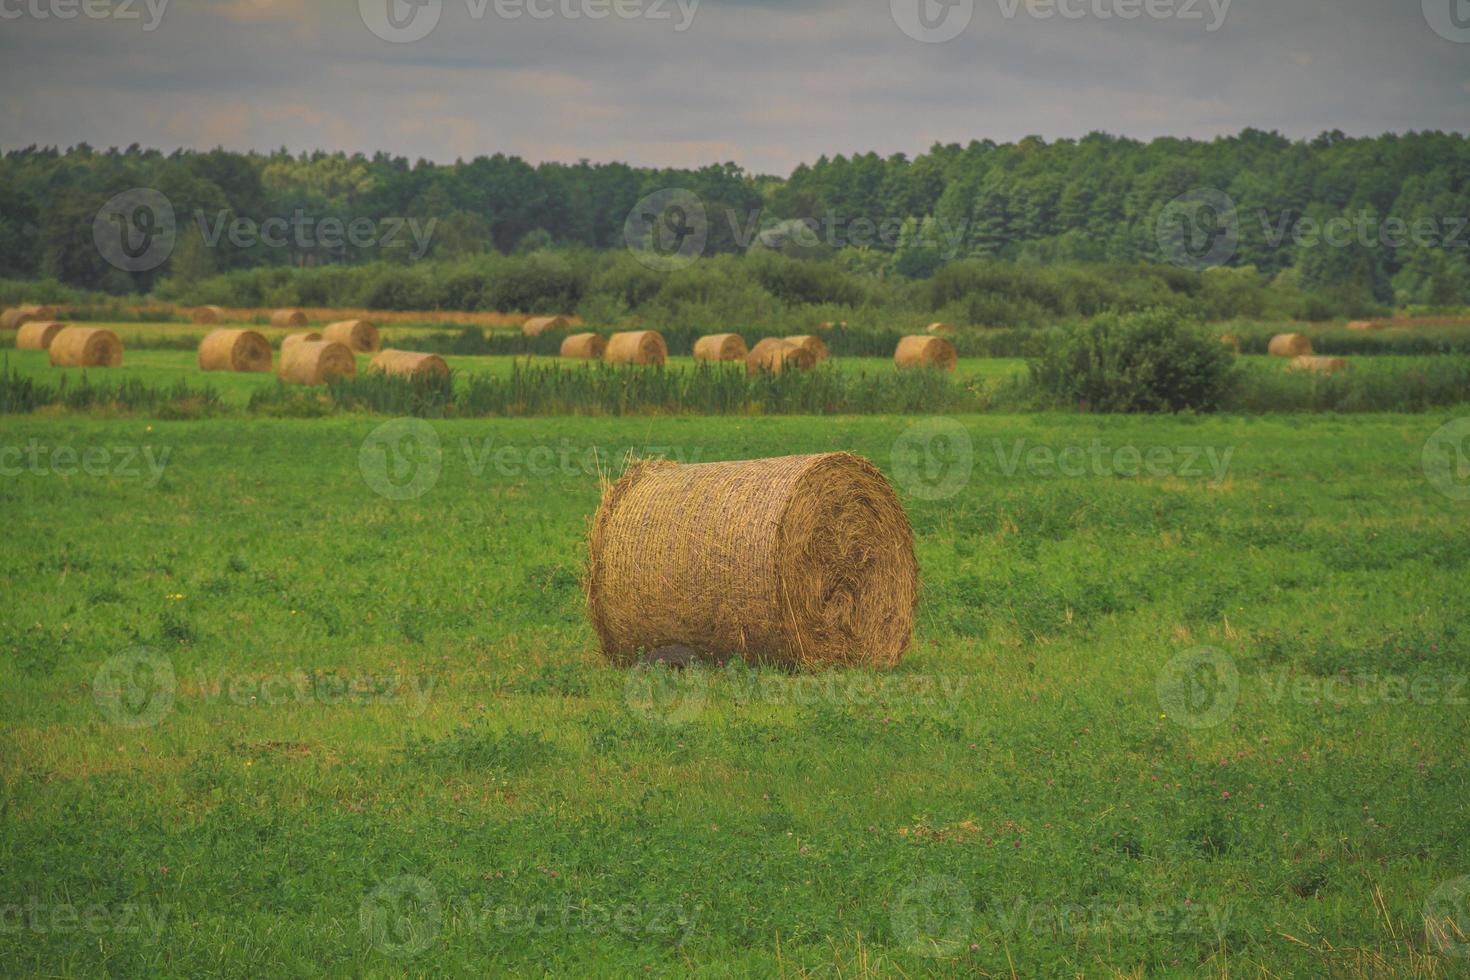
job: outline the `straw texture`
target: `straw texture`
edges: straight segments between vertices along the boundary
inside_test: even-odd
[[[7,330],[15,330],[29,322],[43,318],[24,308],[8,308],[0,316],[0,328]]]
[[[221,306],[207,305],[193,309],[191,313],[192,322],[201,325],[215,325],[224,321],[225,313]]]
[[[744,360],[748,354],[746,343],[738,333],[722,333],[703,336],[696,341],[693,350],[693,355],[696,361],[720,362]]]
[[[42,320],[32,320],[20,326],[15,345],[16,349],[48,350],[56,334],[65,328],[65,324],[56,321]]]
[[[368,373],[381,373],[387,375],[407,378],[416,381],[425,381],[437,378],[446,378],[450,375],[447,363],[438,354],[385,349],[378,353],[369,364]]]
[[[117,335],[107,329],[69,326],[55,333],[48,349],[52,366],[115,367],[122,363],[123,347]]]
[[[198,364],[201,371],[270,372],[272,365],[272,350],[266,338],[258,331],[246,329],[220,329],[211,332],[202,340],[198,352]]]
[[[343,344],[356,353],[372,353],[380,350],[381,342],[379,332],[372,322],[364,319],[354,319],[331,323],[322,330],[322,340]]]
[[[1268,351],[1271,356],[1286,357],[1292,358],[1312,354],[1313,349],[1310,340],[1304,335],[1292,333],[1276,335],[1269,343]]]
[[[315,341],[301,341],[283,349],[279,369],[279,379],[286,384],[319,385],[330,379],[345,376],[356,376],[356,362],[352,351],[343,344],[325,340]]]
[[[564,358],[594,360],[601,360],[607,348],[607,341],[599,335],[594,333],[582,333],[565,338],[560,348],[560,356]]]
[[[270,322],[273,327],[284,328],[305,326],[308,321],[305,313],[298,309],[280,309],[273,312],[270,317]]]
[[[945,371],[954,371],[957,366],[958,356],[955,347],[949,340],[936,336],[906,336],[901,339],[895,351],[895,363],[899,368],[920,367],[933,368]]]
[[[634,331],[617,333],[610,338],[604,357],[606,363],[616,365],[663,365],[667,358],[667,346],[661,335],[655,331]]]
[[[750,661],[806,667],[857,665],[886,668],[898,663],[910,642],[919,583],[912,532],[901,506],[882,474],[867,461],[844,452],[747,461],[686,465],[656,460],[633,462],[616,484],[607,487],[591,528],[586,583],[589,615],[605,657],[624,665],[666,646],[681,646],[712,657],[735,653]]]
[[[529,318],[525,321],[522,327],[524,336],[533,337],[549,330],[565,330],[571,326],[570,320],[563,316],[545,316]]]
[[[787,370],[809,370],[816,366],[816,359],[810,350],[793,344],[783,338],[765,338],[757,343],[746,357],[747,376],[753,376],[763,373],[778,375]]]
[[[820,364],[830,357],[830,351],[822,339],[813,335],[798,335],[784,338],[790,343],[796,346],[808,350],[813,356],[816,364]]]

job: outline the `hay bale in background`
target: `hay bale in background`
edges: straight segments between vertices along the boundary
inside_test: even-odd
[[[523,334],[528,337],[534,337],[548,330],[565,330],[571,326],[570,320],[563,316],[545,316],[541,317],[533,317],[526,320],[522,326]]]
[[[356,362],[353,353],[346,345],[331,341],[299,341],[282,350],[278,375],[283,384],[320,385],[333,378],[356,375]]]
[[[18,308],[21,312],[29,314],[37,319],[48,320],[54,320],[57,315],[57,310],[54,306],[39,304],[21,304]]]
[[[356,353],[372,353],[378,351],[381,345],[379,332],[372,322],[364,319],[354,319],[330,323],[322,332],[322,340],[343,344]]]
[[[942,322],[935,322],[927,326],[926,332],[932,335],[952,336],[956,331],[952,325]]]
[[[215,325],[224,321],[225,313],[222,307],[211,305],[196,307],[191,313],[191,319],[194,324],[203,325]]]
[[[221,329],[210,332],[202,341],[198,350],[198,364],[201,371],[270,372],[272,365],[272,352],[269,342],[260,332],[248,329]]]
[[[23,308],[8,308],[0,316],[0,328],[7,330],[15,330],[28,323],[42,318]]]
[[[1346,360],[1342,358],[1319,356],[1299,356],[1292,359],[1289,365],[1290,370],[1329,374],[1333,374],[1346,369],[1348,365]]]
[[[449,377],[449,368],[443,358],[436,354],[384,349],[373,358],[368,368],[368,373],[381,373],[387,375],[406,378],[419,382]]]
[[[289,328],[306,326],[308,321],[306,315],[300,309],[277,309],[270,316],[270,325],[279,328]]]
[[[818,324],[815,329],[819,332],[827,332],[834,329],[840,329],[845,330],[849,327],[847,321],[826,321]]]
[[[701,337],[696,341],[693,351],[695,361],[717,362],[745,360],[748,354],[747,346],[740,334],[730,333],[721,333]]]
[[[663,365],[667,358],[667,346],[659,332],[646,330],[615,333],[609,340],[604,356],[605,363],[616,365]]]
[[[746,357],[747,376],[754,376],[764,373],[778,375],[787,370],[810,370],[816,366],[816,357],[808,348],[800,347],[781,338],[765,338],[754,347]]]
[[[305,333],[295,334],[288,335],[281,340],[280,349],[283,355],[290,347],[303,342],[314,342],[323,340],[322,335],[318,332],[309,332]]]
[[[47,350],[54,338],[66,325],[60,322],[45,320],[33,320],[21,326],[17,335],[15,345],[16,349]]]
[[[55,333],[48,348],[51,366],[68,367],[118,367],[123,359],[123,346],[117,335],[107,329],[68,326]]]
[[[1268,347],[1268,353],[1272,356],[1293,358],[1312,354],[1313,349],[1310,340],[1302,334],[1291,333],[1277,335],[1272,338]]]
[[[897,346],[894,358],[896,366],[900,368],[919,367],[932,368],[950,372],[956,370],[958,358],[956,348],[949,340],[936,336],[921,336],[916,335],[903,337]]]
[[[1366,321],[1361,320],[1349,322],[1345,328],[1350,331],[1361,332],[1381,330],[1386,328],[1388,324],[1378,321]]]
[[[819,337],[811,335],[797,335],[785,338],[787,342],[811,352],[817,365],[830,358],[830,352],[827,346]]]
[[[604,494],[590,531],[586,586],[589,616],[605,657],[626,666],[640,654],[675,646],[717,657],[735,653],[749,661],[808,667],[854,665],[889,669],[898,663],[910,642],[917,597],[918,573],[912,531],[900,503],[882,474],[867,461],[844,452],[818,455],[687,465],[655,460],[637,461]]]
[[[583,333],[569,336],[565,338],[560,348],[560,354],[561,358],[592,360],[601,360],[608,345],[607,341],[599,335],[594,333]]]

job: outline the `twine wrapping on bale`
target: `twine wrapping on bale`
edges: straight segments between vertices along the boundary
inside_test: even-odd
[[[57,321],[41,320],[32,320],[20,327],[15,344],[16,349],[47,350],[54,339],[55,335],[65,328],[65,324]]]
[[[283,355],[290,347],[303,342],[314,342],[323,340],[322,335],[318,332],[309,332],[305,333],[288,335],[281,340],[280,349]]]
[[[248,329],[221,329],[210,332],[201,342],[198,352],[198,364],[201,371],[259,372],[270,372],[272,365],[272,352],[269,342],[260,332]]]
[[[942,322],[937,322],[927,325],[926,332],[932,335],[953,335],[956,331],[952,325]]]
[[[846,452],[770,459],[687,465],[658,460],[633,461],[615,485],[607,486],[590,530],[586,586],[589,615],[605,656],[622,666],[667,647],[680,647],[715,657],[736,653],[748,661],[806,667],[837,666],[894,667],[910,642],[919,585],[912,530],[900,504],[883,475],[867,461]]]
[[[719,362],[744,360],[749,353],[745,342],[739,334],[731,333],[723,333],[703,336],[696,341],[693,350],[695,361]]]
[[[1349,322],[1346,327],[1347,330],[1358,332],[1374,331],[1386,328],[1388,324],[1378,321],[1368,321],[1360,320]]]
[[[583,333],[569,336],[565,338],[560,348],[560,354],[561,358],[592,360],[600,360],[603,356],[608,345],[606,340],[596,333]]]
[[[1293,358],[1288,367],[1293,370],[1318,373],[1333,374],[1346,369],[1348,365],[1345,359],[1336,357],[1316,356],[1303,355]]]
[[[356,362],[352,351],[344,345],[336,342],[321,340],[317,341],[302,341],[283,348],[278,377],[283,383],[305,385],[320,385],[333,378],[356,375]]]
[[[810,370],[816,366],[816,358],[811,350],[796,345],[782,338],[765,338],[756,344],[746,358],[747,376],[753,376],[763,373],[778,375],[787,369]]]
[[[895,363],[898,368],[919,367],[933,368],[949,372],[954,371],[957,366],[958,356],[955,347],[949,340],[936,336],[906,336],[901,339],[895,351]]]
[[[524,336],[533,337],[549,330],[565,330],[571,326],[570,320],[563,316],[545,316],[529,318],[525,321],[522,328]]]
[[[199,325],[215,325],[221,323],[225,316],[225,312],[220,306],[207,305],[193,309],[191,316],[192,322]]]
[[[449,377],[449,368],[443,358],[436,354],[384,349],[375,356],[370,363],[368,372],[407,378],[416,382],[420,382]]]
[[[270,317],[271,326],[281,328],[301,327],[306,325],[308,321],[306,315],[299,309],[280,309],[273,312]]]
[[[68,326],[55,333],[48,348],[51,366],[70,367],[118,367],[123,361],[123,346],[117,335],[107,329]]]
[[[667,358],[667,346],[659,332],[646,330],[615,333],[609,340],[604,355],[604,362],[615,365],[663,365]]]
[[[357,353],[372,353],[379,350],[381,343],[379,332],[372,322],[364,319],[354,319],[330,323],[322,332],[322,340],[340,343]]]
[[[784,338],[790,343],[811,353],[816,364],[820,364],[830,357],[830,352],[827,346],[819,337],[811,335],[798,335]]]
[[[1268,352],[1272,356],[1293,358],[1312,354],[1313,350],[1310,340],[1302,334],[1291,333],[1274,336],[1269,343]]]
[[[0,328],[7,330],[16,330],[27,323],[43,318],[24,308],[8,308],[0,316]]]

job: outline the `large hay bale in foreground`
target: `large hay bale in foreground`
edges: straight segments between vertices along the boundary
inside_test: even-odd
[[[324,340],[314,341],[302,341],[283,348],[278,375],[281,381],[288,384],[319,385],[338,377],[356,376],[356,362],[352,351],[344,344]]]
[[[280,347],[283,356],[290,347],[303,342],[317,342],[323,339],[321,333],[317,332],[309,332],[305,333],[295,334],[288,335],[281,340]]]
[[[930,368],[951,372],[957,368],[958,355],[953,343],[943,337],[914,335],[903,337],[897,346],[894,359],[897,367],[902,368],[919,367]]]
[[[609,339],[603,360],[610,365],[663,365],[667,358],[667,345],[659,332],[646,330],[616,333]]]
[[[121,365],[123,357],[123,346],[116,334],[106,329],[68,326],[55,333],[48,348],[51,366],[66,367],[115,367]]]
[[[245,329],[219,329],[211,332],[203,339],[198,350],[198,364],[201,371],[270,372],[272,365],[272,350],[266,337],[255,330]]]
[[[356,353],[372,353],[379,350],[381,343],[379,331],[371,321],[360,319],[333,322],[322,330],[322,339],[343,344]]]
[[[560,348],[560,354],[561,358],[592,360],[601,360],[605,353],[608,344],[607,340],[594,333],[583,333],[569,336],[565,338]]]
[[[449,369],[444,359],[437,354],[384,349],[373,358],[368,368],[368,373],[381,373],[386,375],[406,378],[418,382],[422,382],[440,378],[449,378]]]
[[[809,370],[815,367],[817,363],[816,357],[809,349],[799,346],[781,338],[764,338],[753,347],[746,358],[747,375],[753,376],[763,373],[778,375],[787,370]]]
[[[1294,357],[1289,365],[1290,370],[1329,374],[1334,374],[1347,368],[1348,364],[1345,359],[1337,357],[1315,356],[1304,356]]]
[[[1312,354],[1313,350],[1311,342],[1305,335],[1295,333],[1275,335],[1269,343],[1268,352],[1271,356],[1293,358]]]
[[[16,330],[27,323],[43,318],[23,308],[8,308],[0,316],[0,328],[7,330]]]
[[[942,322],[930,323],[926,328],[926,332],[932,335],[943,336],[951,336],[956,333],[956,329],[952,325]]]
[[[737,361],[744,360],[748,354],[747,346],[741,335],[734,333],[721,333],[701,337],[696,342],[693,349],[693,356],[696,361],[714,362]]]
[[[16,349],[47,350],[55,337],[66,325],[60,322],[45,320],[32,320],[21,326],[17,335],[15,345]]]
[[[919,576],[911,528],[900,504],[883,475],[867,461],[846,453],[688,465],[656,460],[634,462],[615,484],[606,488],[590,532],[586,587],[589,615],[604,654],[619,665],[670,646],[718,657],[735,653],[749,661],[808,667],[851,665],[886,668],[896,666],[911,640]]]
[[[528,337],[533,337],[549,330],[565,330],[571,326],[570,320],[563,316],[530,317],[522,324],[523,334]]]
[[[191,319],[194,324],[203,325],[215,325],[223,322],[226,314],[222,307],[211,305],[194,308],[191,313]]]
[[[279,328],[290,328],[306,326],[308,321],[304,312],[298,309],[277,309],[270,316],[270,325]]]
[[[807,350],[812,354],[816,363],[820,364],[831,357],[830,352],[824,341],[819,337],[811,335],[798,335],[785,338],[789,343]]]

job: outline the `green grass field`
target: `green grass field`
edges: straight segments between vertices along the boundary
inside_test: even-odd
[[[1439,429],[1462,410],[1410,415],[1177,418],[1074,416],[506,419],[390,423],[380,418],[158,420],[6,415],[0,453],[5,545],[0,552],[0,775],[0,973],[7,975],[681,975],[691,970],[722,976],[1465,975],[1470,879],[1468,489],[1435,463],[1455,446]],[[794,676],[770,670],[620,671],[603,665],[582,611],[579,575],[599,474],[630,450],[694,462],[841,449],[872,458],[892,479],[914,525],[924,582],[914,646],[899,672]],[[130,351],[126,371],[181,372],[193,355]]]

